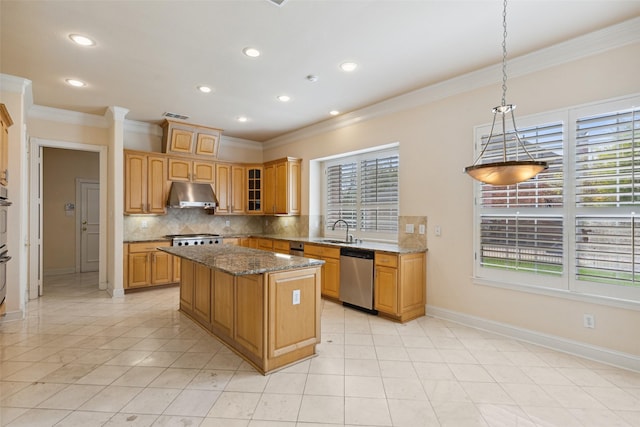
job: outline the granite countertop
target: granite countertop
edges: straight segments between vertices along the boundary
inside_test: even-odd
[[[405,254],[427,252],[427,248],[420,246],[404,246],[396,244],[367,241],[359,241],[356,243],[331,242],[327,240],[339,240],[322,237],[300,237],[276,235],[223,235],[223,243],[225,238],[247,237],[264,238],[287,241],[293,241],[332,247],[341,247],[358,248],[370,250],[388,252],[398,254]],[[128,240],[124,240],[124,243],[155,242],[156,241],[172,241],[163,236],[154,239]]]
[[[279,240],[294,241],[318,245],[334,247],[340,247],[357,248],[378,251],[388,252],[398,254],[405,254],[427,252],[427,247],[409,246],[402,246],[397,244],[366,241],[362,241],[346,243],[347,242],[342,243],[327,241],[330,240],[340,240],[324,237],[287,237],[276,235],[265,235],[263,236],[254,236]]]
[[[261,274],[270,272],[299,269],[301,268],[322,266],[324,261],[289,255],[277,254],[276,253],[226,244],[211,245],[184,247],[164,247],[158,249],[167,253],[202,264],[212,269],[218,270],[236,276],[240,275]]]

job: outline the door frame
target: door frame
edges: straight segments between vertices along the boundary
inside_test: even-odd
[[[83,214],[82,207],[82,190],[83,184],[96,184],[100,187],[100,182],[99,180],[84,178],[76,178],[76,197],[75,201],[76,223],[76,230],[80,230],[82,227],[82,218]],[[78,232],[76,234],[76,247],[75,270],[77,272],[82,272],[82,233]],[[99,229],[99,233],[101,233],[101,229]],[[103,218],[99,218],[100,221]]]
[[[28,262],[28,281],[27,288],[29,300],[37,298],[42,295],[43,288],[42,283],[43,264],[42,253],[42,205],[41,200],[42,178],[42,149],[46,147],[95,152],[99,152],[99,179],[100,189],[99,196],[100,202],[99,215],[100,219],[99,234],[99,260],[98,285],[100,290],[107,290],[107,182],[108,150],[107,146],[31,137],[29,141],[29,203]]]

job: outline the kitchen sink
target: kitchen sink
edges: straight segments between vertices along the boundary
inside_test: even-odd
[[[341,244],[347,244],[348,242],[342,240],[330,239],[321,239],[318,241],[326,243]]]

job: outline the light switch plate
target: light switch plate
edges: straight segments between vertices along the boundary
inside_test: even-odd
[[[414,224],[406,224],[405,227],[405,232],[408,233],[414,233]]]
[[[419,227],[419,234],[425,234],[426,231],[425,226],[424,224],[420,224]]]
[[[292,299],[292,303],[293,305],[297,305],[300,304],[300,290],[294,290],[293,293]]]

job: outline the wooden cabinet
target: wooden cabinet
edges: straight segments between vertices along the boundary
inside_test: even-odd
[[[301,159],[285,158],[266,163],[264,164],[264,213],[276,215],[300,215],[300,191],[301,169]]]
[[[245,166],[221,163],[216,163],[216,193],[219,203],[216,212],[222,214],[245,214]]]
[[[215,163],[209,161],[195,160],[187,158],[175,157],[168,157],[168,179],[171,181],[179,181],[205,183],[213,184],[215,181]]]
[[[256,241],[256,248],[262,250],[269,251],[273,251],[273,240],[271,239],[261,238],[257,238]]]
[[[263,206],[262,202],[263,198],[263,166],[249,165],[245,167],[246,173],[246,212],[249,214],[263,214]]]
[[[273,243],[273,251],[277,253],[285,254],[289,254],[290,250],[290,246],[289,241],[279,240],[274,240]]]
[[[375,252],[375,281],[374,285],[375,293],[375,309],[387,317],[404,322],[425,314],[426,294],[426,285],[425,280],[426,274],[425,253],[403,254],[398,255],[384,252]]]
[[[202,324],[210,328],[211,318],[211,302],[212,280],[212,270],[201,264],[197,263],[194,268],[193,293],[193,310],[192,315]]]
[[[148,154],[143,152],[125,151],[125,158],[124,199],[125,197],[124,210],[124,214],[166,214],[167,189],[167,182],[166,159],[164,156],[157,156]]]
[[[0,104],[0,126],[1,130],[0,141],[0,184],[6,186],[8,185],[8,150],[9,142],[8,129],[13,123],[5,104]]]
[[[326,261],[322,268],[321,287],[321,294],[332,299],[338,300],[340,292],[340,249],[321,245],[304,244],[304,257],[318,259]]]
[[[160,285],[164,285],[177,282],[175,279],[174,268],[175,258],[169,254],[155,249],[158,247],[168,247],[171,243],[164,241],[157,242],[131,243],[125,246],[126,262],[124,286],[125,289],[139,288]]]
[[[192,261],[184,259],[181,260],[180,295],[180,309],[189,315],[193,315],[193,314],[195,279],[195,269],[196,263]]]
[[[218,153],[221,131],[220,129],[169,120],[165,120],[163,124],[163,135],[162,146],[165,153],[200,155],[216,158]]]

